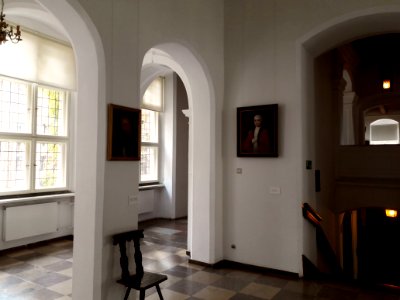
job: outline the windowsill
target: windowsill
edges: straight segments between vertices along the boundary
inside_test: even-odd
[[[43,195],[39,195],[35,196],[31,195],[29,196],[25,196],[21,195],[20,197],[11,197],[11,195],[8,199],[7,196],[2,196],[5,197],[0,200],[0,205],[15,203],[24,203],[24,202],[28,203],[43,200],[67,198],[73,197],[76,195],[72,192],[68,192],[70,193],[58,193]]]
[[[164,188],[164,184],[160,183],[156,183],[156,184],[143,185],[139,186],[139,191],[149,190],[158,189]]]

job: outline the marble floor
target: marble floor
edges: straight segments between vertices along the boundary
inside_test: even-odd
[[[160,220],[149,221],[140,223],[139,227],[145,230],[145,238],[141,247],[143,255],[143,263],[145,270],[164,273],[168,276],[168,280],[162,283],[162,292],[165,300],[195,299],[212,300],[259,300],[263,299],[280,300],[343,300],[400,300],[399,294],[331,282],[312,281],[270,274],[265,272],[261,273],[241,269],[227,268],[212,268],[189,263],[186,253],[186,245],[187,221],[183,219],[174,221]],[[0,300],[34,300],[72,299],[71,293],[72,277],[72,241],[68,239],[59,239],[0,252]],[[159,299],[154,287],[146,292],[146,300],[155,300]]]

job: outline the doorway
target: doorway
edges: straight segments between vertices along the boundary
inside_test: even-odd
[[[217,200],[216,194],[221,192],[220,187],[215,184],[220,179],[216,171],[220,167],[215,158],[216,149],[210,151],[215,145],[216,130],[215,117],[216,112],[214,91],[209,83],[208,74],[194,54],[183,45],[175,43],[158,44],[145,52],[142,71],[150,70],[155,66],[168,68],[176,73],[180,78],[187,93],[188,107],[185,114],[188,118],[189,127],[188,134],[188,164],[187,168],[188,188],[188,250],[191,254],[191,259],[207,263],[214,263],[222,258],[222,217],[222,202]],[[147,82],[145,78],[151,78],[151,76],[143,78],[143,71],[141,83]]]
[[[389,191],[389,186],[395,189],[398,196],[400,170],[389,163],[389,157],[396,157],[396,162],[400,152],[392,146],[367,147],[363,141],[365,136],[362,120],[363,116],[354,112],[346,115],[353,117],[354,134],[341,138],[343,132],[344,100],[343,94],[348,91],[349,95],[364,85],[353,76],[357,74],[354,69],[348,67],[348,61],[343,60],[339,52],[344,51],[348,54],[351,49],[346,48],[346,43],[376,34],[377,25],[385,33],[396,32],[400,26],[400,22],[395,21],[400,12],[395,12],[385,6],[375,10],[363,11],[327,22],[309,34],[299,43],[301,55],[299,57],[300,67],[299,78],[302,88],[303,113],[305,133],[303,157],[305,161],[311,157],[315,162],[315,168],[321,171],[321,193],[307,188],[314,184],[314,174],[308,173],[304,178],[303,185],[306,189],[305,194],[307,199],[313,199],[315,206],[324,219],[324,229],[335,252],[339,255],[340,251],[340,229],[338,216],[340,212],[363,207],[397,207],[394,194]],[[368,90],[381,88],[380,80],[375,80],[373,84],[365,84],[364,92]],[[346,76],[342,77],[345,69],[348,73],[347,79],[351,78],[353,87],[351,91],[346,90]],[[352,97],[353,110],[358,110],[359,97]],[[356,145],[348,146],[340,143],[345,140],[349,141],[354,140]],[[316,255],[311,252],[310,256],[314,255],[313,260],[317,261]],[[390,96],[383,95],[382,98],[389,100]],[[375,79],[383,74],[376,74]],[[320,75],[320,81],[315,80]]]

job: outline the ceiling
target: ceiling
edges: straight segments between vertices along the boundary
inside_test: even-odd
[[[344,63],[345,68],[351,74],[354,90],[359,97],[359,102],[364,101],[364,115],[379,116],[400,115],[400,33],[387,33],[363,38],[355,40],[338,48]],[[392,90],[382,90],[382,83],[383,79],[391,79]]]

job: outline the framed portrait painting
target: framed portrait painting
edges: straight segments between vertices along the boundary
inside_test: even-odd
[[[115,160],[136,161],[140,160],[140,148],[141,126],[141,112],[139,109],[131,108],[112,104],[108,104],[108,117],[107,140],[107,160]]]
[[[237,157],[278,157],[278,104],[271,104],[269,105],[243,107],[237,107]]]

